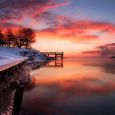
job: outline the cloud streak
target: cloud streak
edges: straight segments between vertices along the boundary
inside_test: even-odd
[[[50,10],[51,9],[57,8],[59,7],[66,6],[70,3],[68,2],[63,2],[61,3],[55,2],[52,0],[18,0],[20,1],[14,0],[1,0],[0,3],[0,19],[1,23],[5,21],[5,22],[9,22],[11,20],[20,20],[24,18],[26,16],[28,16],[32,18],[32,17],[34,18],[39,15]]]
[[[86,51],[82,52],[82,54],[87,55],[93,56],[104,57],[105,58],[106,57],[110,57],[108,58],[115,56],[115,43],[109,43],[111,44],[106,44],[98,46],[95,50],[90,51]]]
[[[67,17],[61,16],[57,16],[54,22],[55,22],[53,27],[50,27],[39,32],[39,36],[40,35],[43,37],[49,36],[51,38],[65,39],[76,42],[90,42],[100,40],[101,37],[102,39],[102,35],[103,37],[104,35],[106,40],[106,35],[107,35],[111,36],[110,32],[112,32],[114,36],[115,35],[114,30],[115,32],[115,25],[111,24],[112,23],[99,22],[93,21],[79,20],[71,19]]]

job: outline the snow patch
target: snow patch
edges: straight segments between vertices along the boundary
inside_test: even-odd
[[[31,59],[35,61],[36,60],[47,60],[48,59],[45,55],[38,51],[34,50],[27,49],[21,48],[15,48],[11,47],[13,48],[5,47],[0,47],[0,66],[2,66],[8,64],[14,63],[18,61],[25,60],[28,58],[29,59]]]

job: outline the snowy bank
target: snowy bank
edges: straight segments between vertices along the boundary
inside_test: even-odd
[[[34,61],[47,60],[48,58],[43,54],[38,51],[34,50],[27,49],[21,48],[14,48],[4,47],[0,47],[0,66],[2,66],[8,64],[14,63],[24,60],[28,59],[32,59]]]

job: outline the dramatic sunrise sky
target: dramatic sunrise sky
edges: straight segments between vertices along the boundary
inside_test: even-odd
[[[7,28],[11,27],[14,28],[20,26],[33,28],[36,32],[36,38],[37,40],[35,44],[33,44],[33,47],[40,50],[41,51],[64,51],[67,57],[68,56],[78,56],[79,53],[84,52],[86,53],[84,54],[92,53],[92,54],[97,52],[96,48],[102,46],[106,46],[112,44],[112,46],[115,46],[115,34],[115,0],[0,0],[0,28]]]

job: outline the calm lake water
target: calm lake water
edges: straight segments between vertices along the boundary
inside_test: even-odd
[[[32,85],[26,89],[24,93],[22,106],[22,110],[25,115],[115,115],[115,60],[113,59],[104,59],[106,60],[100,59],[74,59],[70,58],[72,59],[65,59],[63,60],[63,64],[62,66],[62,62],[57,62],[56,61],[57,67],[53,66],[55,62],[52,62],[47,66],[32,71],[31,74]]]

